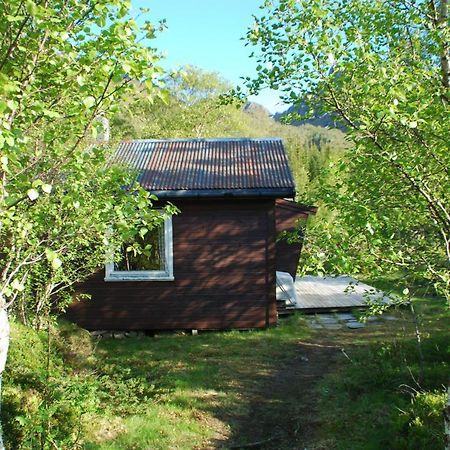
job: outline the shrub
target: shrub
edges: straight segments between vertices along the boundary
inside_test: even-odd
[[[64,363],[64,356],[60,348],[70,349],[70,343],[80,332],[75,334],[66,342],[54,327],[51,331],[53,339],[57,338],[58,345],[48,347],[48,335],[44,332],[40,332],[13,322],[11,332],[11,344],[7,367],[5,372],[2,409],[2,420],[7,447],[17,449],[54,448],[55,444],[59,448],[76,448],[80,440],[82,419],[83,415],[96,409],[97,403],[95,393],[96,388],[92,378],[80,377],[73,373],[72,368]]]
[[[395,448],[400,449],[433,449],[444,448],[443,423],[443,411],[447,398],[446,389],[441,391],[423,392],[418,392],[412,396],[409,407],[403,409],[396,422],[397,438],[395,441]]]

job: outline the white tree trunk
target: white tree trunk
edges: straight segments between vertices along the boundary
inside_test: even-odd
[[[105,115],[103,111],[96,116],[96,118],[102,125],[102,131],[98,134],[97,139],[98,142],[106,143],[109,142],[110,138],[111,131],[110,130],[110,123],[108,119]]]
[[[5,368],[9,345],[9,341],[10,329],[8,317],[6,310],[2,307],[0,310],[0,399],[1,397],[1,387],[2,375]],[[3,434],[0,420],[0,450],[4,450],[3,438]]]
[[[445,436],[445,450],[450,450],[450,384],[448,387],[448,392],[447,403],[446,407],[444,411],[444,416]]]

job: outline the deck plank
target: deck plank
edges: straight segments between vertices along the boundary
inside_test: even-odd
[[[360,282],[353,278],[345,276],[333,277],[304,276],[295,280],[295,284],[298,300],[296,308],[302,310],[346,309],[367,307],[367,299],[378,300],[387,303],[388,299],[383,293],[368,285]]]

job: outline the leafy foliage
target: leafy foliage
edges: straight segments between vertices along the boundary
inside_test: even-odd
[[[91,395],[94,388],[90,380],[82,380],[74,376],[70,376],[63,364],[62,354],[54,348],[48,348],[48,340],[45,333],[39,333],[29,328],[14,323],[12,330],[13,343],[4,380],[6,386],[3,397],[2,418],[7,441],[12,448],[49,448],[50,443],[68,448],[74,448],[81,432],[81,417],[90,411],[95,411],[99,402]],[[84,336],[84,344],[88,343],[91,348],[89,339]],[[72,348],[65,340],[66,349]]]
[[[325,434],[333,435],[334,449],[359,448],[376,449],[382,447],[396,449],[410,449],[439,448],[443,446],[444,440],[442,426],[443,420],[442,413],[447,397],[444,385],[448,368],[448,354],[445,350],[447,336],[436,334],[424,342],[426,361],[425,382],[419,386],[415,385],[411,374],[418,372],[419,363],[415,349],[415,342],[410,340],[378,343],[355,349],[346,349],[352,363],[343,366],[335,373],[326,377],[320,388],[320,401]]]
[[[326,255],[322,261],[309,260],[309,267],[321,266],[332,272],[393,271],[401,267],[406,269],[405,286],[411,282],[408,277],[418,277],[433,283],[437,291],[449,298],[450,274],[449,268],[450,252],[449,174],[450,156],[448,149],[449,134],[448,49],[449,33],[446,0],[441,0],[440,5],[427,1],[401,2],[357,0],[314,1],[277,0],[264,2],[262,13],[247,34],[248,42],[255,45],[259,65],[257,79],[248,81],[249,92],[255,92],[265,86],[280,90],[287,101],[338,117],[355,145],[335,168],[334,180],[317,197],[334,213],[316,226],[310,237],[317,245],[313,252]]]
[[[103,126],[104,118],[118,109],[119,101],[137,79],[145,85],[147,95],[155,95],[161,70],[155,64],[159,58],[155,51],[138,43],[138,36],[153,37],[155,27],[146,21],[141,27],[129,14],[130,3],[116,0],[78,2],[74,1],[37,2],[5,1],[0,6],[0,30],[3,37],[0,49],[0,263],[0,295],[3,307],[13,305],[24,323],[34,318],[38,326],[41,317],[47,313],[51,303],[57,302],[64,308],[65,297],[73,284],[83,279],[103,263],[106,247],[119,244],[124,238],[139,232],[143,227],[152,228],[162,221],[162,215],[151,211],[153,197],[134,183],[134,175],[124,168],[116,167],[110,161],[110,148],[98,141],[99,133],[106,133]],[[109,231],[108,243],[104,238]]]

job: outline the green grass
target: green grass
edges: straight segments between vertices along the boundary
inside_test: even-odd
[[[168,405],[153,404],[146,413],[139,415],[130,415],[121,419],[108,417],[106,421],[93,421],[90,432],[91,438],[84,446],[87,450],[102,449],[108,450],[141,449],[151,448],[157,450],[164,450],[169,448],[186,449],[191,449],[195,446],[200,444],[211,436],[211,432],[200,422],[192,410]],[[95,436],[96,442],[91,439]]]
[[[372,328],[370,335],[362,334],[355,343],[345,342],[348,359],[339,366],[336,371],[325,376],[319,387],[320,420],[322,424],[321,434],[327,442],[327,448],[334,449],[376,450],[381,449],[415,449],[419,450],[444,448],[443,411],[447,396],[446,391],[450,369],[450,312],[443,299],[432,296],[422,296],[430,293],[419,288],[415,292],[413,300],[420,327],[423,363],[419,353],[419,345],[415,336],[413,317],[408,307],[399,308],[392,313],[400,320],[383,325],[378,332]],[[392,279],[367,281],[383,290],[397,292]]]
[[[100,341],[97,351],[99,361],[120,370],[129,367],[133,367],[133,376],[141,379],[145,378],[155,386],[155,397],[149,399],[140,414],[132,414],[131,410],[121,411],[128,415],[124,423],[127,431],[112,442],[88,447],[106,449],[115,448],[191,448],[200,447],[209,438],[214,438],[215,433],[227,434],[233,423],[230,417],[245,416],[257,385],[254,380],[270,377],[277,369],[276,363],[288,359],[295,349],[296,341],[308,334],[301,317],[294,317],[279,328],[262,331],[209,333],[192,336],[180,334],[163,334],[150,338],[116,340],[110,339]],[[161,419],[156,421],[148,418],[156,415]],[[114,414],[114,407],[108,414]]]
[[[62,399],[73,391],[71,415],[80,417],[79,423],[72,421],[74,432],[63,439],[62,432],[56,436],[68,449],[72,445],[87,449],[200,448],[209,440],[228,435],[238,418],[246,415],[260,381],[268,378],[278,370],[278,364],[288,360],[295,350],[296,342],[309,334],[301,317],[297,316],[285,321],[282,327],[259,331],[202,333],[197,336],[174,333],[165,333],[150,337],[94,340],[85,332],[65,323],[52,330],[50,395]],[[4,414],[6,439],[15,448],[39,448],[40,442],[37,436],[43,434],[42,426],[49,421],[54,430],[62,428],[62,404],[58,403],[55,412],[51,411],[54,405],[45,406],[47,377],[45,369],[47,356],[46,333],[38,333],[14,323],[10,360],[6,373]],[[36,394],[36,402],[29,406],[26,399]],[[33,416],[36,420],[24,421],[16,418]]]
[[[63,449],[109,450],[116,449],[192,449],[211,448],[267,440],[260,448],[280,450],[298,448],[325,449],[424,449],[442,447],[442,408],[445,397],[443,389],[449,375],[449,312],[437,297],[420,297],[416,301],[422,328],[424,363],[422,372],[409,309],[400,309],[391,313],[400,320],[371,323],[361,330],[309,330],[303,317],[298,315],[282,321],[279,327],[262,331],[202,333],[196,337],[181,333],[162,333],[152,337],[95,340],[86,332],[66,323],[52,329],[50,353],[47,347],[47,335],[14,323],[10,355],[4,382],[3,422],[8,448],[22,449],[55,448],[41,445],[43,440],[54,441]],[[50,362],[50,375],[47,374],[47,357]]]
[[[419,378],[418,359],[413,357],[415,353],[414,342],[409,342],[375,345],[347,351],[352,362],[340,367],[335,373],[327,375],[320,385],[320,413],[323,426],[323,435],[329,436],[333,443],[331,448],[344,449],[422,449],[443,448],[443,412],[446,395],[444,384],[448,378],[449,368],[449,356],[436,351],[441,345],[444,349],[448,342],[448,336],[446,340],[430,338],[423,343],[426,356],[424,375],[422,379]]]

